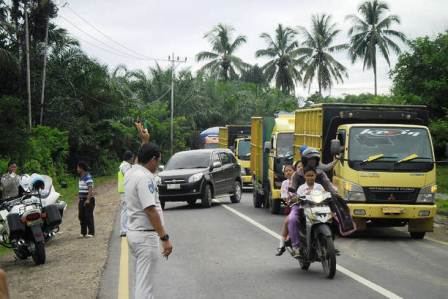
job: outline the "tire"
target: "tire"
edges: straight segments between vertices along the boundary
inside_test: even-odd
[[[209,184],[206,184],[204,188],[204,192],[202,196],[201,203],[201,207],[204,208],[210,208],[211,206],[212,195],[211,191],[210,186]]]
[[[194,208],[196,203],[196,200],[190,200],[187,202],[189,207],[192,208]]]
[[[309,268],[311,263],[309,262],[305,262],[300,259],[299,258],[299,263],[300,267],[302,270],[307,271]]]
[[[327,236],[321,233],[318,237],[319,238],[318,243],[319,241],[318,247],[319,253],[318,253],[321,258],[321,261],[326,278],[331,279],[335,276],[336,270],[336,254],[333,241],[331,236]]]
[[[27,259],[30,254],[29,253],[27,249],[25,248],[16,248],[18,249],[14,249],[14,252],[16,256],[19,260],[23,260]]]
[[[271,214],[279,214],[280,212],[281,206],[281,202],[278,200],[274,200],[272,196],[272,192],[269,191],[268,199],[269,201],[269,206]]]
[[[36,265],[40,265],[45,263],[46,258],[45,247],[44,242],[35,242],[35,248],[33,253],[32,254],[32,258],[35,264]]]
[[[241,201],[242,193],[242,189],[241,184],[239,181],[235,181],[234,184],[233,190],[233,194],[230,197],[231,202],[234,203],[238,203]]]
[[[410,232],[410,235],[412,239],[423,239],[425,236],[426,232]]]
[[[261,208],[262,204],[258,192],[254,186],[253,191],[253,202],[254,208]]]
[[[164,200],[160,200],[160,204],[163,211],[165,208],[165,201]]]

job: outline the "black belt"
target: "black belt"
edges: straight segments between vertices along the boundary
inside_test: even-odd
[[[155,232],[155,230],[153,229],[150,229],[146,230],[131,230],[129,231],[133,231],[148,232]]]

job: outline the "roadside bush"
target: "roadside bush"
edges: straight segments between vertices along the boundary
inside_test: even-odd
[[[433,140],[434,148],[436,156],[439,159],[443,159],[441,158],[446,157],[447,153],[446,154],[447,149],[446,147],[448,143],[448,115],[447,117],[435,120],[430,122],[430,129]]]

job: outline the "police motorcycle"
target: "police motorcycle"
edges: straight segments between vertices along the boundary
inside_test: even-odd
[[[45,192],[45,179],[39,175],[33,175],[28,177],[24,176],[21,181],[21,193],[19,197],[5,200],[0,205],[0,235],[1,233],[0,245],[13,249],[15,254],[18,259],[27,259],[30,255],[36,265],[44,264],[46,259],[45,248],[45,237],[54,232],[62,222],[62,218],[58,204],[54,194],[49,198],[51,191],[49,187]],[[48,199],[48,204],[45,203],[45,199]]]
[[[305,271],[309,269],[311,263],[316,262],[321,262],[326,277],[330,279],[334,277],[336,270],[336,252],[333,241],[334,237],[332,229],[333,227],[333,214],[329,204],[333,196],[329,192],[312,191],[311,194],[299,198],[303,213],[299,212],[299,228],[300,246],[299,250],[300,254],[296,259],[298,259],[301,269]],[[290,244],[286,248],[294,258],[294,253]]]

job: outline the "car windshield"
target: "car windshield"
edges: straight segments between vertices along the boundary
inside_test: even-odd
[[[288,157],[293,155],[293,140],[294,136],[293,133],[279,133],[277,139],[277,156],[280,157]]]
[[[189,151],[177,153],[170,158],[164,170],[184,169],[205,168],[209,167],[210,163],[210,152],[200,152]]]
[[[237,155],[238,157],[243,156],[241,157],[248,156],[250,152],[250,141],[248,140],[241,140],[238,144],[238,150]]]
[[[429,136],[427,130],[420,128],[377,127],[373,128],[359,127],[350,129],[349,160],[354,161],[370,161],[367,163],[372,163],[388,161],[392,161],[409,160],[409,162],[418,161],[432,161],[433,159]]]

